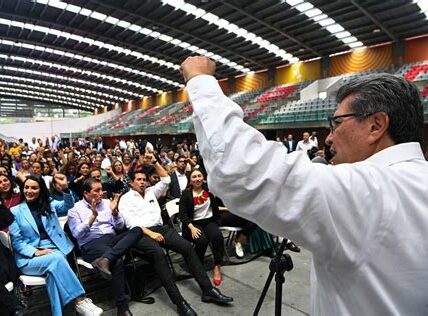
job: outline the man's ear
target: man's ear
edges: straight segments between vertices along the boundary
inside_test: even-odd
[[[377,112],[373,114],[372,113],[370,120],[371,123],[370,128],[370,137],[369,137],[372,141],[373,143],[379,141],[379,138],[380,139],[386,135],[389,127],[390,120],[388,114],[384,112]]]

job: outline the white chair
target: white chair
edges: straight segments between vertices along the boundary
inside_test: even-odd
[[[230,262],[230,256],[229,258],[228,250],[232,245],[235,238],[238,232],[244,230],[242,229],[244,228],[240,227],[220,226],[219,229],[228,233],[226,238],[225,247],[225,253],[229,260]],[[228,208],[226,207],[221,207],[220,205],[219,210],[220,212],[224,212],[228,211]]]
[[[62,229],[64,229],[64,227],[67,221],[68,217],[66,216],[61,216],[63,217],[58,217],[60,224]]]
[[[179,203],[180,199],[176,197],[176,199],[170,201],[165,204],[165,207],[169,216],[174,229],[181,235],[181,227],[180,222],[178,217],[179,209]]]
[[[12,292],[14,288],[14,284],[11,282],[10,282],[6,284],[5,287],[8,291],[8,292]]]
[[[42,286],[46,285],[46,282],[44,277],[36,276],[25,275],[21,275],[19,278],[23,285],[28,286]],[[12,251],[11,243],[9,234],[3,231],[0,231],[0,238],[2,243]]]

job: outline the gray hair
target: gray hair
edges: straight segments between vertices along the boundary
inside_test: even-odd
[[[396,144],[408,142],[418,142],[422,144],[423,140],[424,116],[423,112],[424,110],[420,95],[416,86],[412,83],[400,76],[384,73],[364,76],[350,82],[341,87],[338,92],[336,97],[338,103],[342,102],[347,96],[353,95],[354,99],[350,102],[350,107],[355,114],[357,119],[362,120],[368,116],[377,112],[385,112],[388,116],[390,121],[388,131],[389,135]]]

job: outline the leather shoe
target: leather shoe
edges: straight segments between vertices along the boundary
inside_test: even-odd
[[[220,304],[223,304],[228,303],[233,301],[233,298],[222,294],[218,288],[213,287],[210,291],[207,292],[202,295],[201,300],[204,302],[212,302]]]
[[[111,280],[112,276],[110,269],[110,260],[104,257],[100,257],[96,259],[91,263],[98,271],[99,271],[102,277],[108,280]]]
[[[26,304],[25,306],[22,302],[17,306],[16,306],[14,310],[10,312],[10,315],[13,316],[23,316],[25,314]]]
[[[290,241],[286,244],[288,250],[295,252],[300,252],[301,250],[297,245]]]
[[[118,308],[117,315],[118,316],[131,316],[133,315],[129,309],[123,310],[119,310]]]
[[[180,316],[196,316],[197,314],[192,308],[186,301],[184,301],[178,304],[177,305],[177,311]]]

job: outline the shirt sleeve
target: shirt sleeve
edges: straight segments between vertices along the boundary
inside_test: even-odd
[[[243,122],[243,113],[240,107],[224,95],[214,76],[201,75],[191,79],[186,86],[193,106],[193,119],[198,142],[208,175],[211,192],[220,197],[233,212],[255,223],[269,232],[292,239],[311,251],[320,258],[345,258],[345,260],[354,260],[360,255],[365,243],[375,236],[383,216],[384,202],[379,190],[388,190],[388,186],[380,187],[378,179],[383,177],[379,170],[364,163],[351,165],[329,166],[311,163],[306,153],[301,151],[287,154],[287,149],[280,143],[266,140],[263,134]],[[379,212],[369,212],[375,208]]]
[[[69,226],[71,232],[74,237],[79,240],[80,239],[85,237],[90,231],[89,221],[88,218],[81,220],[78,214],[78,212],[79,212],[77,208],[79,206],[75,206],[73,209],[69,210],[68,214],[68,218],[67,222]]]
[[[166,195],[171,181],[170,175],[165,177],[161,177],[159,182],[155,185],[152,187],[150,187],[154,194],[157,199],[158,199],[161,197]]]

